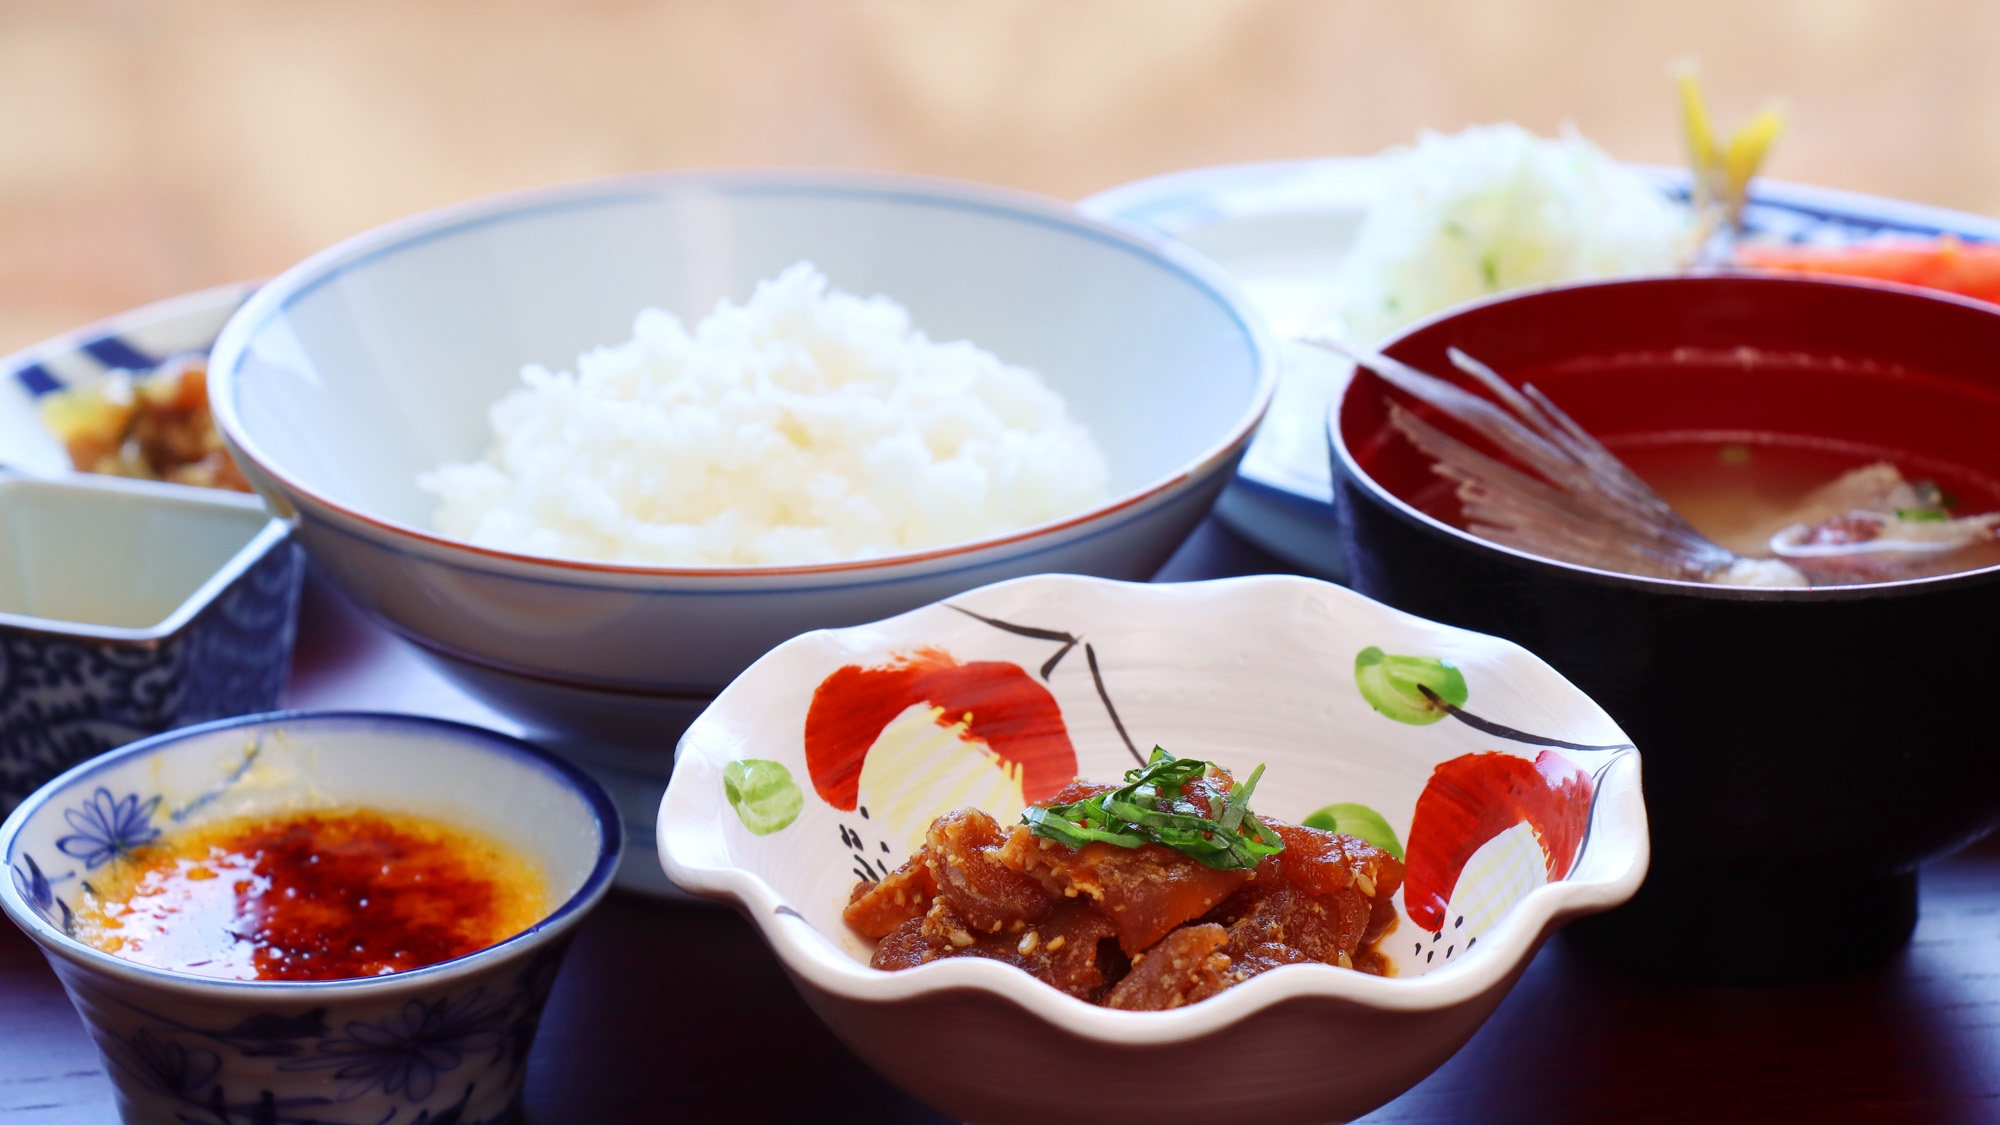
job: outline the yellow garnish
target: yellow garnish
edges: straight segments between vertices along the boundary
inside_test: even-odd
[[[1733,231],[1740,226],[1749,181],[1754,177],[1784,126],[1784,116],[1778,102],[1769,102],[1747,122],[1731,132],[1719,146],[1700,84],[1697,67],[1692,59],[1683,59],[1673,66],[1681,101],[1683,123],[1694,180],[1692,204],[1705,221],[1717,221]]]

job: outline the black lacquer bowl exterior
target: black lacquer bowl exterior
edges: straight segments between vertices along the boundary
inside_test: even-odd
[[[1336,496],[1356,590],[1414,614],[1512,639],[1544,658],[1608,710],[1646,755],[1654,860],[1648,883],[1631,905],[1579,927],[1577,936],[1632,961],[1680,975],[1742,979],[1819,975],[1872,960],[1903,944],[1915,919],[1915,868],[1964,845],[2000,823],[2000,734],[1986,703],[2000,660],[2000,568],[1898,583],[1805,590],[1752,590],[1633,578],[1530,557],[1471,536],[1422,508],[1427,471],[1384,423],[1385,384],[1363,371],[1335,405],[1330,424]],[[1666,355],[1835,356],[1878,383],[1964,390],[1967,429],[2000,401],[2000,309],[1886,288],[1777,278],[1722,275],[1567,286],[1469,306],[1408,330],[1382,350],[1431,372],[1449,372],[1444,349],[1455,344],[1506,373],[1576,371],[1597,359]],[[1715,401],[1714,430],[1768,426],[1778,417],[1878,433],[1896,428],[1895,409],[1836,409],[1840,377],[1803,402],[1743,360],[1740,402]],[[1650,397],[1647,391],[1597,397],[1577,419],[1599,435],[1645,429],[1653,415],[1700,413],[1702,389],[1690,382],[1687,396]],[[1732,931],[1773,935],[1767,949],[1722,936]],[[1990,430],[1991,458],[2000,458],[2000,430]]]

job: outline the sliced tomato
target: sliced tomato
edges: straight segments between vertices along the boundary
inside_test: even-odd
[[[1751,268],[1853,277],[1899,282],[2000,303],[2000,244],[1966,242],[1949,234],[1933,239],[1902,239],[1866,242],[1844,247],[1770,246],[1747,244],[1737,247],[1737,264]]]

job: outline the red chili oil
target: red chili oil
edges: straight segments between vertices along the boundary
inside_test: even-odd
[[[331,980],[376,976],[415,969],[472,953],[523,931],[546,914],[545,880],[526,860],[494,841],[426,818],[361,810],[312,810],[267,817],[237,818],[191,829],[135,851],[89,877],[76,922],[76,936],[99,949],[138,963],[205,976],[249,980]]]

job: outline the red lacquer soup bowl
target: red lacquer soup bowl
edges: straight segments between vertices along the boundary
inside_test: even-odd
[[[1655,861],[1635,902],[1576,932],[1657,967],[1707,977],[1761,978],[1821,974],[1864,962],[1902,945],[1916,918],[1916,869],[1990,830],[2000,815],[2000,734],[1982,702],[2000,661],[2000,566],[1875,584],[1805,589],[1736,588],[1622,575],[1526,555],[1465,533],[1452,489],[1388,422],[1388,385],[1362,370],[1337,401],[1329,423],[1337,501],[1356,590],[1418,615],[1512,639],[1544,658],[1606,708],[1645,753]],[[1849,468],[1887,459],[1910,478],[1935,481],[1963,513],[2000,510],[2000,307],[1888,286],[1743,274],[1719,274],[1568,285],[1468,305],[1408,329],[1382,350],[1439,376],[1455,377],[1445,350],[1456,345],[1517,383],[1532,382],[1700,523],[1739,514],[1763,493],[1800,492]],[[1714,943],[1726,925],[1791,935],[1806,917],[1826,918],[1815,940]]]

